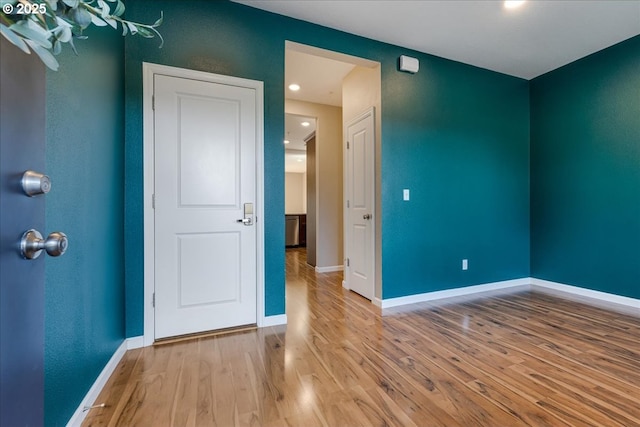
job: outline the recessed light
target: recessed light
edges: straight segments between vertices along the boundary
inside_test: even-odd
[[[297,161],[299,162],[303,162],[303,159],[302,158],[298,158]]]
[[[306,127],[310,126],[310,123],[306,121],[302,122],[301,121],[301,126]]]
[[[504,2],[504,7],[507,9],[513,9],[517,8],[521,6],[525,3],[525,0],[507,0],[505,1]]]
[[[287,87],[292,91],[296,91],[300,90],[300,85],[293,83],[295,84],[291,84]]]
[[[284,144],[288,144],[291,142],[288,140],[284,140]]]

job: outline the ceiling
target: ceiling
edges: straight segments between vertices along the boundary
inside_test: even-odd
[[[526,79],[533,78],[614,44],[640,34],[640,0],[579,0],[527,1],[519,8],[511,10],[504,9],[502,1],[467,1],[345,0],[341,1],[311,0],[235,0],[239,3],[381,41]]]
[[[287,47],[285,55],[285,88],[286,98],[328,105],[342,106],[342,80],[356,65],[333,59],[297,51]],[[289,91],[288,86],[293,83],[300,85],[300,91]]]

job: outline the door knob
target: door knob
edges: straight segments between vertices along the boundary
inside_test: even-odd
[[[43,249],[51,256],[57,257],[65,253],[68,246],[68,240],[66,235],[61,232],[51,232],[45,241],[41,233],[34,229],[32,229],[25,232],[22,237],[20,243],[21,255],[26,259],[38,259]]]
[[[363,219],[368,220],[372,219],[371,218],[371,214],[365,214],[364,216],[363,214]]]

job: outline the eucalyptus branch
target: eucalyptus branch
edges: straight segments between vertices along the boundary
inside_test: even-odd
[[[123,18],[125,7],[122,0],[0,0],[2,11],[0,15],[0,32],[9,41],[28,54],[32,51],[38,55],[45,65],[55,71],[60,66],[54,56],[60,53],[62,48],[62,43],[68,43],[77,55],[73,39],[83,39],[87,38],[82,32],[90,25],[101,26],[110,26],[115,29],[122,26],[122,36],[137,34],[146,38],[160,38],[160,49],[165,41],[157,29],[163,22],[163,13],[154,24],[143,24],[127,20]]]

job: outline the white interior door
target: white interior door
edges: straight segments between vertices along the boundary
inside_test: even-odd
[[[154,106],[155,260],[155,339],[256,323],[256,293],[257,283],[256,254],[256,230],[253,213],[256,200],[256,89],[161,75],[154,75]]]
[[[374,112],[373,108],[351,122],[347,128],[347,170],[345,174],[347,181],[347,221],[346,252],[347,256],[346,279],[346,287],[371,300],[374,296],[375,244],[375,231],[373,214],[375,206],[375,180],[374,161],[375,139]]]

